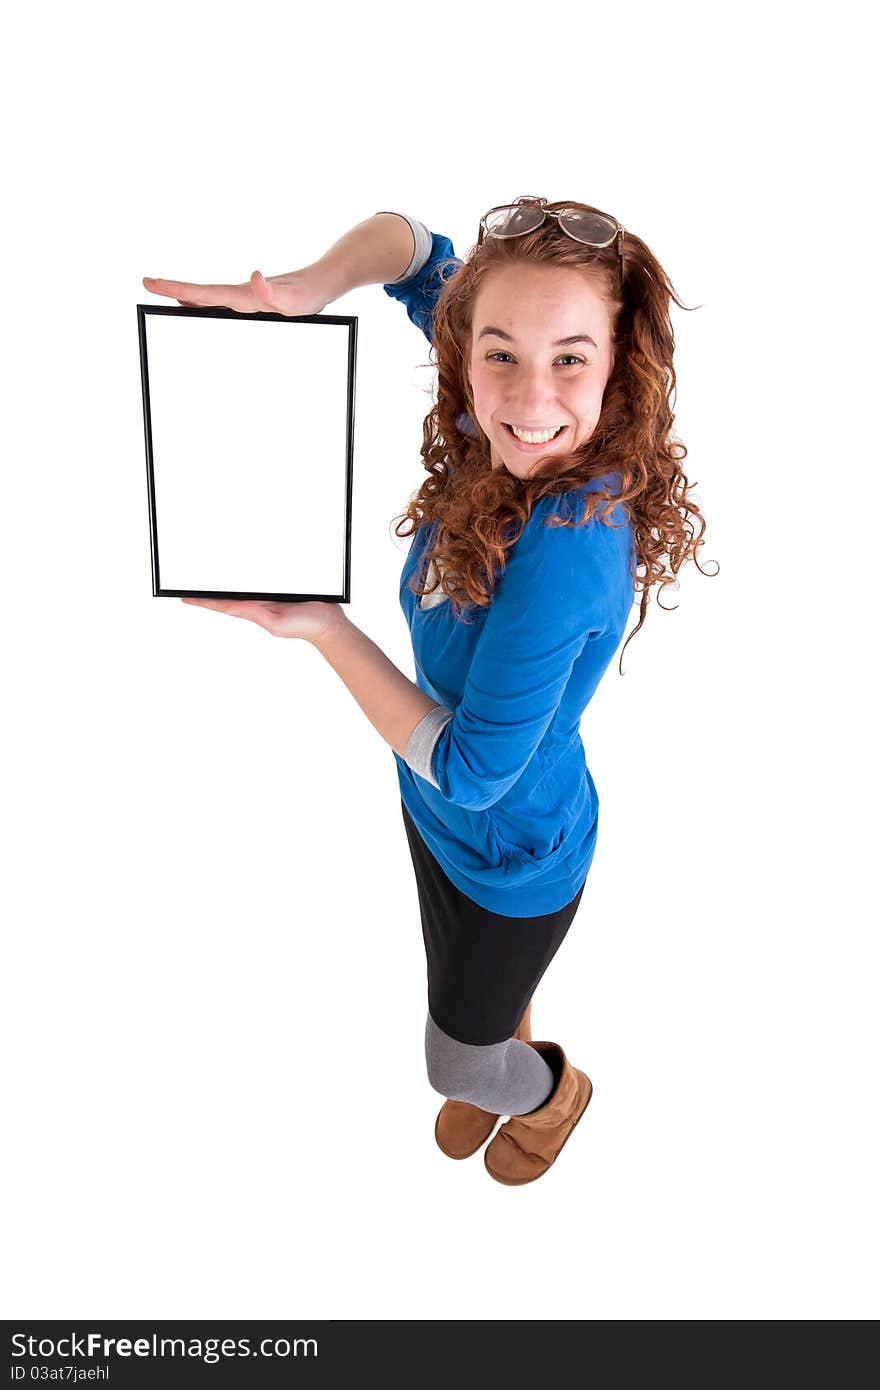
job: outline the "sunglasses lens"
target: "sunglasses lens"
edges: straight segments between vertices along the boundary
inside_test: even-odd
[[[487,233],[497,237],[509,237],[521,235],[534,230],[541,225],[544,216],[541,208],[519,207],[510,206],[497,209],[487,215],[485,221]]]
[[[570,235],[586,244],[600,247],[610,244],[616,233],[616,227],[608,218],[600,214],[570,209],[561,214],[560,221]]]

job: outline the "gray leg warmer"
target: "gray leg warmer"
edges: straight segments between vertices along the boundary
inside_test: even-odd
[[[539,1108],[549,1097],[555,1085],[553,1071],[535,1049],[516,1038],[485,1046],[465,1044],[453,1039],[436,1025],[429,1012],[427,1019],[425,1045],[428,1077],[431,1087],[447,1098],[467,1101],[489,1112],[511,1116],[526,1114]]]

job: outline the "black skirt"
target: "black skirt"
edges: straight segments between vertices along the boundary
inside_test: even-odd
[[[459,1042],[475,1045],[491,1045],[512,1037],[537,986],[563,940],[576,913],[585,885],[567,905],[552,913],[529,917],[509,917],[489,911],[469,898],[452,883],[426,845],[401,798],[401,807],[416,879],[427,961],[428,1009],[437,1026]]]

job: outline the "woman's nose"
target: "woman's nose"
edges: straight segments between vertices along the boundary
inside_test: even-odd
[[[528,382],[522,382],[513,408],[517,413],[517,422],[535,423],[547,420],[554,410],[558,410],[556,385],[539,376]]]
[[[520,391],[512,407],[514,424],[536,424],[549,420],[553,413],[559,414],[559,404],[556,399],[556,391],[536,385],[530,390]]]

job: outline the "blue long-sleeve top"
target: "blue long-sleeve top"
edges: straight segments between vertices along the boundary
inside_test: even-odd
[[[577,894],[589,871],[596,845],[599,801],[580,737],[580,718],[619,645],[634,599],[634,545],[631,526],[620,503],[615,505],[607,527],[597,515],[580,527],[545,525],[552,516],[581,518],[584,495],[601,484],[595,479],[576,491],[540,499],[512,547],[488,607],[468,606],[458,620],[448,599],[422,606],[407,585],[415,571],[424,583],[426,557],[438,523],[423,524],[414,533],[401,575],[400,602],[411,632],[417,685],[437,703],[415,728],[402,758],[395,750],[401,798],[427,845],[454,884],[481,907],[506,916],[527,917],[558,911]],[[454,255],[451,242],[409,218],[417,248],[405,276],[383,286],[431,341],[432,311]]]

